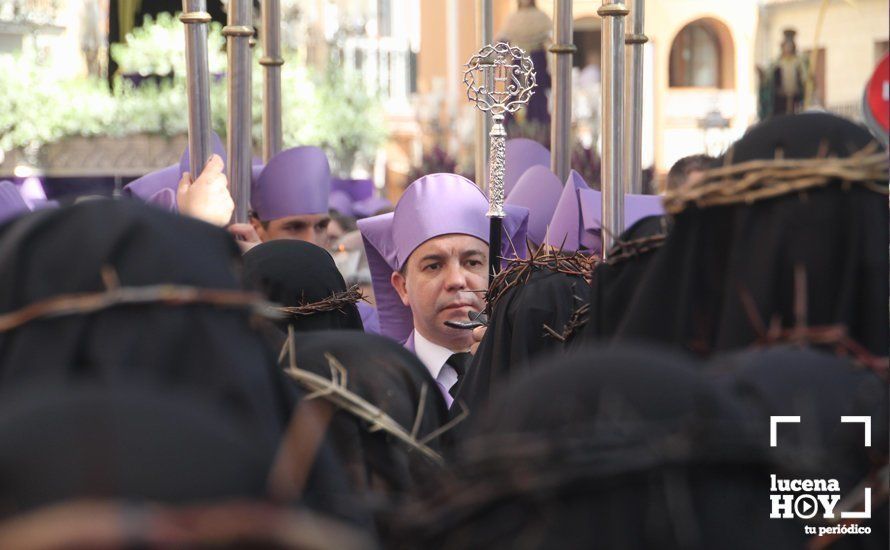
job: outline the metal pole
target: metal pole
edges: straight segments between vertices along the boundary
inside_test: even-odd
[[[551,129],[552,152],[551,157],[551,171],[563,182],[567,181],[570,172],[571,138],[571,116],[572,56],[577,49],[572,42],[573,37],[572,0],[556,0],[554,11],[554,43],[548,50],[555,55],[555,74],[552,80],[553,104],[553,113]],[[536,69],[546,71],[546,67]]]
[[[477,183],[486,193],[489,186],[489,151],[490,147],[489,136],[492,126],[491,120],[487,113],[481,111],[477,112],[476,129],[475,170]],[[477,0],[476,38],[480,48],[493,42],[493,15],[492,0]]]
[[[212,153],[211,136],[211,121],[209,91],[209,73],[207,44],[208,34],[208,23],[212,20],[206,9],[206,0],[183,0],[183,12],[179,19],[184,24],[185,32],[188,112],[188,129],[190,164],[189,169],[192,180],[198,177]]]
[[[628,162],[625,180],[625,192],[631,194],[643,194],[642,169],[642,132],[643,110],[643,85],[644,45],[649,39],[644,33],[645,0],[633,0],[630,16],[632,21],[632,32],[624,36],[628,51],[629,69],[628,95],[632,104],[627,113],[627,157]]]
[[[263,56],[258,62],[263,66],[264,84],[263,107],[263,158],[265,163],[282,149],[281,65],[285,62],[281,56],[280,34],[281,12],[279,0],[265,0],[261,2],[262,16],[262,38]]]
[[[230,0],[228,7],[228,25],[224,27],[222,32],[227,40],[228,64],[228,101],[227,152],[228,160],[227,171],[230,192],[235,205],[234,218],[235,223],[248,223],[248,214],[251,179],[252,150],[251,133],[252,120],[251,111],[251,56],[249,40],[254,34],[252,23],[252,0]]]
[[[608,252],[624,229],[624,194],[621,180],[624,176],[624,94],[625,86],[624,17],[628,14],[628,10],[624,4],[605,1],[597,12],[602,18],[602,136],[603,151],[601,170],[602,210],[602,233],[603,257],[607,256]]]

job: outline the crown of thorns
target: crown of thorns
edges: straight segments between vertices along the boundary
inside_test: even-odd
[[[309,316],[314,314],[335,311],[345,313],[345,308],[356,303],[361,300],[367,300],[361,291],[359,285],[354,285],[345,291],[341,292],[336,292],[324,299],[314,302],[303,302],[297,306],[284,306],[277,308],[280,312],[286,315],[298,317],[305,316]]]
[[[287,355],[288,365],[284,372],[311,393],[303,399],[309,400],[321,398],[367,423],[369,432],[383,431],[393,437],[398,441],[440,466],[445,463],[441,455],[429,447],[428,443],[441,436],[461,422],[469,415],[465,409],[449,422],[423,437],[419,434],[429,390],[427,383],[422,386],[414,423],[409,431],[376,405],[348,389],[348,371],[332,353],[324,353],[331,373],[331,379],[297,367],[296,353],[293,327],[288,327],[288,337],[279,355],[279,364]]]
[[[714,206],[748,203],[829,185],[833,182],[839,182],[846,187],[857,185],[874,192],[888,195],[888,163],[886,154],[879,151],[877,144],[873,143],[847,158],[830,158],[754,160],[736,164],[731,164],[705,171],[701,179],[691,182],[665,194],[664,205],[668,213],[675,214],[693,206],[700,208]]]
[[[277,319],[282,318],[281,311],[256,293],[225,289],[215,289],[173,284],[162,284],[143,286],[121,286],[116,273],[111,266],[103,266],[101,274],[106,290],[91,292],[80,292],[58,295],[34,302],[17,310],[0,315],[0,333],[13,330],[36,320],[89,314],[117,307],[126,306],[158,304],[173,307],[204,305],[227,309],[241,309],[266,318]]]

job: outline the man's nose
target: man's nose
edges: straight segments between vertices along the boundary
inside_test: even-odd
[[[465,270],[457,263],[449,263],[446,267],[445,277],[446,275],[446,288],[453,291],[463,289],[467,287],[467,280]]]

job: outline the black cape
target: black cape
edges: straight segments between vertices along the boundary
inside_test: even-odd
[[[572,356],[545,361],[509,385],[473,429],[461,447],[460,460],[438,486],[405,509],[404,538],[418,548],[580,548],[747,549],[800,547],[803,537],[801,528],[769,519],[768,476],[770,461],[754,444],[742,411],[702,374],[702,366],[689,358],[660,348],[587,348]]]
[[[794,322],[795,268],[801,265],[806,275],[807,323],[811,326],[844,324],[852,337],[875,355],[886,356],[888,347],[888,219],[887,196],[855,184],[847,188],[836,181],[821,188],[781,195],[749,204],[742,203],[698,209],[691,206],[675,216],[674,227],[663,246],[654,252],[632,295],[619,302],[609,299],[597,305],[596,319],[611,319],[611,340],[652,340],[706,354],[746,347],[761,336],[743,306],[742,295],[750,296],[760,320],[765,324],[775,315],[788,327]],[[736,163],[756,159],[773,159],[778,153],[787,158],[816,158],[820,153],[845,158],[875,142],[867,131],[851,122],[828,114],[805,114],[774,118],[753,128],[727,152],[726,161]]]
[[[499,387],[507,383],[512,378],[528,370],[534,358],[542,354],[553,353],[565,348],[565,342],[546,331],[545,325],[561,335],[565,333],[575,311],[586,304],[589,298],[589,286],[583,277],[562,273],[545,268],[535,268],[527,281],[508,290],[495,304],[486,333],[475,354],[471,366],[460,382],[456,398],[474,415],[485,406]],[[459,412],[460,404],[452,407],[453,412]],[[458,431],[463,432],[464,425]]]
[[[295,307],[324,300],[347,290],[345,282],[329,252],[313,244],[295,240],[274,240],[254,247],[244,255],[244,281],[249,288],[261,291],[272,301],[287,307]],[[310,315],[293,315],[279,325],[286,331],[288,323],[296,331],[316,331],[330,329],[352,329],[363,330],[361,318],[355,303],[344,305],[341,309],[314,313]]]
[[[99,384],[110,387],[121,385],[190,392],[197,401],[208,400],[240,420],[263,446],[274,448],[296,401],[296,392],[279,372],[261,337],[252,328],[247,310],[200,305],[177,306],[159,303],[135,306],[113,307],[95,313],[37,319],[0,335],[0,390],[30,384],[50,385]],[[102,200],[86,202],[67,208],[37,212],[17,221],[0,236],[0,313],[9,313],[44,299],[82,292],[100,292],[107,289],[100,272],[109,267],[122,287],[141,287],[166,283],[211,289],[240,290],[237,272],[240,255],[232,237],[217,227],[137,203]]]

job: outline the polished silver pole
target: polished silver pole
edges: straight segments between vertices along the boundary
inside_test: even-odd
[[[188,112],[188,134],[190,163],[189,170],[192,180],[196,179],[202,171],[212,152],[211,139],[211,120],[209,86],[209,72],[207,43],[208,37],[208,27],[211,17],[206,10],[206,0],[183,0],[183,12],[180,17],[185,29]]]
[[[264,67],[263,124],[263,159],[265,163],[282,149],[282,110],[281,87],[281,67],[284,61],[281,55],[281,41],[280,37],[281,15],[281,9],[279,0],[264,0],[261,4],[263,25],[262,30],[262,38],[263,56],[259,62]]]
[[[625,35],[625,43],[627,47],[627,59],[629,63],[629,70],[628,95],[632,105],[626,112],[627,142],[626,156],[627,160],[627,173],[625,179],[625,192],[632,194],[643,194],[642,169],[642,136],[643,102],[644,46],[648,39],[644,32],[645,0],[632,0],[632,7],[630,12],[632,32]]]
[[[252,121],[251,110],[252,100],[250,39],[254,33],[252,25],[252,0],[229,0],[228,9],[228,24],[221,31],[227,40],[228,70],[227,169],[229,188],[235,207],[233,220],[237,223],[247,223],[250,198],[252,151],[251,132]]]
[[[624,175],[624,123],[625,83],[624,18],[628,12],[626,5],[605,0],[597,12],[602,18],[602,145],[603,150],[601,169],[602,212],[602,234],[603,256],[607,257],[609,250],[624,230],[624,192],[622,182]]]
[[[554,10],[554,43],[548,50],[555,55],[554,73],[552,81],[553,111],[551,130],[551,171],[563,182],[567,181],[571,167],[571,129],[572,99],[571,95],[572,79],[572,57],[576,49],[573,43],[573,11],[572,0],[556,0]],[[546,66],[537,70],[546,70]]]
[[[477,111],[476,128],[475,171],[477,183],[486,193],[489,186],[489,174],[490,170],[489,159],[490,142],[489,137],[492,126],[491,118],[485,112]],[[493,15],[492,0],[477,0],[476,36],[477,44],[481,48],[493,42]]]

